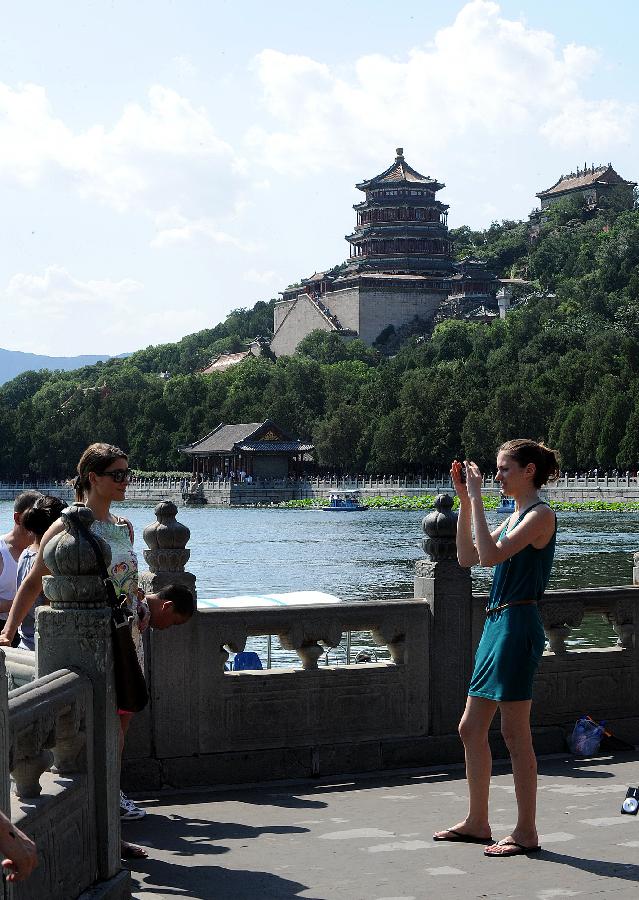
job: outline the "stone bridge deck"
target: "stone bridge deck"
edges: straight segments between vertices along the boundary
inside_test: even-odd
[[[621,754],[582,762],[568,757],[540,759],[539,824],[543,852],[537,856],[502,859],[484,859],[481,846],[433,843],[432,832],[460,820],[467,806],[462,769],[414,770],[380,776],[334,778],[330,780],[191,793],[168,793],[141,800],[150,815],[123,827],[124,837],[150,847],[150,860],[133,863],[133,896],[142,900],[162,898],[192,898],[198,900],[252,900],[308,898],[315,900],[422,900],[433,897],[537,898],[543,900],[571,897],[637,898],[639,887],[639,818],[618,813],[628,785],[639,783],[639,756]],[[514,824],[515,808],[512,779],[507,768],[496,763],[491,798],[494,837],[506,835]]]

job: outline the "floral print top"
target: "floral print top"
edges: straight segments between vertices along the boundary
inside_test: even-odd
[[[133,548],[129,525],[125,520],[113,521],[104,521],[94,520],[91,526],[92,533],[101,538],[110,546],[112,555],[109,573],[117,595],[123,594],[127,596],[130,610],[133,615],[132,634],[138,657],[143,667],[143,652],[142,637],[139,625],[137,592],[138,588],[138,563],[137,556]]]

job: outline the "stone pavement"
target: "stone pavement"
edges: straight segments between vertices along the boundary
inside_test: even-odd
[[[144,820],[124,825],[124,837],[150,848],[150,860],[132,863],[133,896],[142,900],[162,898],[193,898],[199,900],[265,900],[269,898],[312,898],[316,900],[423,900],[430,897],[525,898],[556,900],[566,897],[638,898],[639,894],[639,818],[619,814],[627,786],[639,784],[639,758],[627,754],[579,762],[568,757],[540,759],[539,827],[543,852],[537,856],[502,859],[484,859],[481,846],[432,842],[432,832],[460,820],[466,809],[465,783],[460,769],[417,771],[289,784],[190,793],[166,793],[143,802],[149,814]],[[491,796],[493,833],[496,838],[508,834],[514,822],[515,801],[512,780],[507,767],[496,765]]]

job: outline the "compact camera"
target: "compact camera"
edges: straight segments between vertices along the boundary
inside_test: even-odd
[[[622,804],[621,811],[622,814],[633,815],[637,815],[639,808],[639,787],[634,787],[630,786],[627,791],[626,796]]]

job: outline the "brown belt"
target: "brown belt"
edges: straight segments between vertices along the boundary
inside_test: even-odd
[[[537,605],[537,600],[532,599],[530,600],[526,600],[514,601],[500,605],[496,607],[491,608],[487,606],[485,609],[486,614],[489,615],[512,607],[526,605]]]

